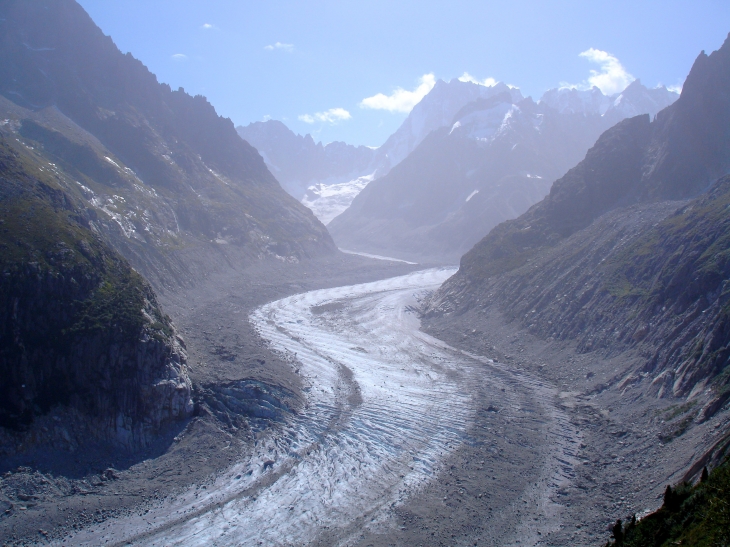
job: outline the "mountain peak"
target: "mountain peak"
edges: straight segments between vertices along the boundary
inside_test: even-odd
[[[505,92],[509,94],[513,103],[519,102],[523,97],[519,89],[511,88],[502,82],[490,87],[473,82],[465,81],[455,78],[447,82],[439,79],[434,87],[411,111],[406,119],[396,132],[377,151],[375,164],[378,168],[377,176],[382,176],[399,163],[411,152],[434,130],[451,125],[455,115],[468,104],[480,99],[485,99]]]
[[[632,82],[621,92],[611,96],[606,96],[597,86],[584,90],[572,87],[555,88],[547,91],[541,98],[539,102],[547,105],[557,110],[561,113],[580,113],[588,115],[594,115],[607,116],[615,121],[641,114],[647,113],[652,116],[671,104],[677,99],[678,95],[662,87],[650,89],[643,85],[639,78]]]

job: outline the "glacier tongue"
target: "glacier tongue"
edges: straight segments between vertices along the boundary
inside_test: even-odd
[[[524,394],[540,408],[541,437],[545,435],[540,477],[503,513],[516,524],[514,539],[499,544],[538,546],[543,543],[542,533],[560,528],[562,506],[553,500],[571,483],[580,434],[556,403],[557,390],[521,369],[455,349],[420,331],[420,322],[413,310],[420,292],[433,290],[454,273],[455,269],[430,269],[371,283],[313,291],[272,302],[255,310],[249,319],[264,338],[286,355],[301,376],[305,403],[298,414],[268,437],[261,437],[253,450],[210,484],[195,486],[147,511],[93,525],[70,537],[74,545],[202,546],[351,544],[365,532],[384,533],[393,525],[394,509],[405,506],[442,472],[446,459],[465,442],[477,419],[477,409],[482,407],[474,387],[480,384],[490,391],[489,399],[499,401],[520,421],[535,411],[531,403],[526,409],[517,403]]]
[[[131,545],[305,545],[316,540],[323,529],[338,529],[341,536],[347,536],[353,523],[366,516],[373,527],[387,518],[390,508],[402,502],[438,473],[442,460],[460,445],[476,412],[469,387],[478,368],[467,364],[443,343],[419,331],[420,319],[409,309],[416,304],[413,291],[433,290],[456,271],[452,269],[433,269],[372,283],[314,291],[282,299],[259,308],[249,318],[258,330],[277,349],[290,356],[302,375],[306,402],[303,412],[283,431],[258,445],[252,458],[237,464],[205,489],[195,488],[143,515],[136,515],[81,532],[73,538],[75,545],[97,545],[113,539]]]

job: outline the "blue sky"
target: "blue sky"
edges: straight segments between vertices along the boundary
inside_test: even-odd
[[[183,87],[191,94],[204,94],[221,114],[242,125],[269,117],[281,120],[299,134],[311,133],[317,140],[379,146],[405,119],[409,106],[438,78],[447,80],[467,74],[479,81],[491,78],[514,85],[537,100],[545,90],[562,84],[587,85],[593,69],[606,75],[596,80],[608,88],[633,76],[652,87],[658,84],[681,85],[699,51],[719,49],[730,30],[730,3],[726,0],[615,0],[611,2],[527,0],[471,1],[385,1],[313,0],[303,1],[201,0],[79,0],[105,34],[110,34],[123,53],[129,51],[174,88]]]

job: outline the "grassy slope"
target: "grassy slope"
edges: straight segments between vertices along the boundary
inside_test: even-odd
[[[682,382],[689,385],[702,377],[717,377],[716,382],[720,397],[718,404],[723,403],[730,388],[728,371],[730,328],[730,253],[730,177],[725,177],[717,182],[710,192],[692,202],[664,220],[615,255],[607,264],[603,290],[610,295],[602,313],[611,310],[628,321],[633,317],[639,317],[649,323],[674,322],[681,317],[703,316],[690,347],[682,355],[685,367],[696,370]]]
[[[74,332],[108,328],[115,324],[124,331],[136,333],[145,321],[140,312],[151,293],[142,277],[131,268],[122,257],[107,247],[89,228],[78,207],[46,171],[41,171],[31,158],[21,155],[4,141],[0,141],[0,176],[3,180],[0,239],[0,269],[5,273],[18,272],[29,264],[38,272],[53,275],[69,273],[78,277],[82,285],[95,286],[87,299],[74,301],[74,305],[79,311],[70,327]]]
[[[711,192],[671,216],[617,256],[610,267],[613,271],[606,288],[617,297],[634,296],[645,297],[655,304],[663,303],[674,296],[681,296],[681,305],[694,300],[709,291],[714,291],[730,274],[730,215],[726,214],[730,206],[730,177],[725,177],[714,186]],[[681,281],[690,273],[690,283],[686,285]]]

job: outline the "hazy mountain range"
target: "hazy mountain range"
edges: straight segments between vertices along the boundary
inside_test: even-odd
[[[399,129],[381,146],[376,149],[361,146],[357,147],[340,142],[315,144],[310,135],[304,136],[296,135],[279,121],[255,122],[245,127],[237,127],[238,134],[260,151],[270,169],[285,189],[308,206],[326,224],[348,207],[354,198],[369,182],[386,174],[409,154],[432,131],[448,124],[457,111],[473,100],[490,97],[500,93],[510,93],[517,99],[521,98],[520,92],[501,83],[491,87],[455,80],[449,83],[439,80],[429,94],[416,105]]]
[[[601,132],[622,119],[641,113],[654,114],[675,100],[677,95],[663,87],[649,89],[636,80],[621,93],[606,97],[597,87],[587,91],[561,87],[546,92],[537,104],[525,101],[519,90],[499,83],[491,87],[454,79],[449,83],[439,79],[433,89],[417,104],[397,131],[379,148],[356,147],[339,142],[315,144],[311,136],[297,136],[278,121],[256,122],[237,129],[238,133],[260,151],[267,164],[284,188],[310,208],[326,224],[341,247],[378,254],[391,254],[418,259],[439,257],[455,260],[493,226],[524,211],[547,193],[551,183],[582,157]],[[508,126],[514,146],[519,132],[530,142],[531,153],[544,158],[544,163],[532,165],[534,173],[518,169],[512,173],[506,164],[519,165],[522,159],[515,157],[501,166],[499,146],[506,146],[505,130],[495,137],[496,128],[504,121]],[[445,136],[464,141],[457,144],[431,142],[410,164],[420,166],[422,173],[408,173],[408,167],[389,177],[391,170],[409,157],[433,131],[463,123],[469,126],[468,134],[459,128]],[[484,101],[498,96],[501,104],[523,105],[522,130],[509,109],[485,107]],[[447,199],[434,193],[434,185],[428,182],[429,174],[441,181],[444,176],[453,180]],[[480,145],[464,158],[451,155],[445,150],[462,150],[469,140]],[[331,221],[346,210],[361,191],[374,180],[373,188],[355,202],[355,206],[330,226]],[[498,183],[497,178],[517,176],[512,182]],[[433,206],[428,205],[428,193],[434,196]],[[551,121],[541,127],[545,114]],[[454,171],[445,165],[462,165]],[[525,115],[534,117],[531,122],[525,122]],[[502,145],[485,143],[498,140]],[[527,137],[531,130],[536,137]]]
[[[535,103],[529,98],[523,99],[513,90],[465,104],[445,126],[433,132],[408,156],[387,174],[371,183],[353,201],[350,207],[327,226],[340,247],[413,260],[456,260],[493,227],[505,220],[516,217],[545,196],[553,182],[580,160],[602,132],[633,110],[647,109],[652,115],[677,97],[663,88],[651,90],[634,81],[625,92],[612,98],[604,97],[597,88],[588,93],[567,89],[548,92],[549,99]],[[558,106],[586,96],[603,99],[594,103],[581,101],[582,110]],[[463,86],[463,82],[455,81],[443,86]]]
[[[547,91],[541,98],[539,102],[547,105],[562,113],[597,114],[612,119],[614,123],[626,118],[646,113],[652,116],[679,98],[677,94],[663,86],[651,89],[646,87],[637,79],[627,86],[626,90],[611,96],[606,96],[596,86],[589,90],[581,90],[574,88],[557,88]]]

